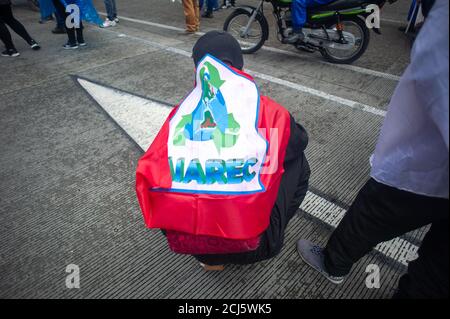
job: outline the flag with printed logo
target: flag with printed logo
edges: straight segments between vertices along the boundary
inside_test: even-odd
[[[290,117],[288,112],[269,99],[261,96],[257,86],[251,77],[245,73],[231,67],[210,55],[206,55],[199,63],[196,70],[195,87],[171,113],[148,150],[139,161],[136,176],[136,189],[138,198],[147,227],[178,231],[189,234],[211,236],[232,239],[249,239],[259,235],[268,227],[271,211],[277,195],[283,169],[284,156],[290,132]],[[276,163],[269,170],[267,162]]]

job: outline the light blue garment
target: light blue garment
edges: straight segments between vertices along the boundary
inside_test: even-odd
[[[427,196],[443,198],[449,198],[449,0],[437,0],[415,41],[411,55],[411,62],[401,79],[391,100],[375,151],[371,158],[371,176],[379,182],[399,189]]]
[[[52,0],[39,0],[39,5],[41,17],[43,19],[45,19],[51,16],[55,11],[55,9],[53,5]]]
[[[102,19],[99,16],[96,9],[93,4],[91,0],[60,0],[62,4],[66,7],[69,4],[76,4],[80,8],[81,18],[83,20],[87,22],[93,23],[98,25],[102,25],[103,23]]]

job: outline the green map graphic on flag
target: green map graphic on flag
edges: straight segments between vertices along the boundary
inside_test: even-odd
[[[234,117],[232,113],[228,113],[226,103],[220,89],[225,81],[221,79],[219,71],[209,62],[205,62],[200,71],[200,76],[202,95],[200,100],[197,106],[191,114],[184,115],[176,126],[173,141],[174,146],[184,146],[187,139],[194,141],[213,141],[219,153],[222,148],[226,148],[233,147],[236,143],[239,136],[240,126]]]

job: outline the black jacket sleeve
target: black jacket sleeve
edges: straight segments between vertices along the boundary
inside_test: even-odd
[[[298,158],[305,150],[308,144],[308,139],[309,141],[308,135],[305,129],[300,124],[296,123],[294,118],[290,114],[290,136],[286,151],[285,159],[284,162],[287,163],[292,161]]]

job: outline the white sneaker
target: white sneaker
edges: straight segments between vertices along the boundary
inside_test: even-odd
[[[111,27],[112,27],[116,26],[116,22],[114,21],[112,21],[108,19],[106,19],[102,25],[102,27],[106,28]]]
[[[115,19],[114,17],[114,22],[117,23],[119,23],[119,19],[116,17]]]

